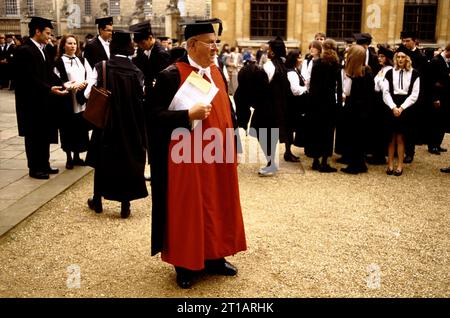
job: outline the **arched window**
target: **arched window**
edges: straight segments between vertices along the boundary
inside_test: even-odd
[[[435,37],[437,13],[438,0],[405,0],[404,16],[403,21],[403,30],[408,31],[414,31],[417,35],[418,40],[434,42],[436,40]]]
[[[251,11],[250,34],[252,39],[264,39],[271,38],[278,35],[282,36],[285,40],[286,36],[287,20],[287,0],[251,0]]]
[[[347,37],[353,37],[353,33],[359,33],[361,29],[362,0],[328,0],[327,15],[327,21],[326,36],[337,40],[341,40]]]

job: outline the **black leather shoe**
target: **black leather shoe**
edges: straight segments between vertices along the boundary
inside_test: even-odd
[[[89,198],[87,202],[90,209],[96,211],[94,212],[99,213],[103,212],[101,199],[99,200],[94,200],[93,198]]]
[[[349,167],[341,168],[340,170],[345,173],[349,174],[353,174],[355,175],[359,173],[360,173],[358,169],[354,168],[355,167],[347,166]]]
[[[49,175],[50,174],[55,174],[59,173],[59,169],[57,168],[53,168],[49,167],[47,171]]]
[[[394,169],[387,168],[389,169],[386,170],[386,174],[389,175],[393,175],[394,171]]]
[[[45,179],[49,179],[49,174],[47,172],[35,171],[30,171],[29,174],[29,176],[33,178],[38,179],[44,180]]]
[[[405,157],[403,162],[408,164],[413,162],[414,158],[414,156],[410,156],[409,155],[405,156]]]
[[[238,271],[236,267],[227,261],[223,258],[221,259],[213,260],[209,260],[205,261],[205,271],[209,274],[221,275],[226,276],[234,276],[236,275]]]
[[[328,165],[321,165],[319,169],[319,172],[324,173],[332,173],[337,172],[337,169],[332,167],[331,166],[327,164]]]
[[[449,167],[443,168],[440,169],[441,172],[446,173],[450,173],[450,165]]]
[[[447,149],[443,148],[439,146],[438,148],[437,148],[439,152],[447,152]]]
[[[121,205],[121,213],[120,211],[121,218],[123,218],[125,219],[129,217],[131,212],[130,209],[130,202],[122,202]]]
[[[318,171],[320,168],[320,162],[318,161],[314,161],[312,165],[312,170]]]
[[[440,150],[439,152],[438,148],[431,148],[427,150],[429,151],[428,152],[432,154],[439,155],[440,155]]]
[[[76,158],[78,159],[73,159],[73,165],[76,166],[84,166],[86,165],[84,160],[80,159],[82,158]]]
[[[300,162],[299,157],[294,156],[292,153],[284,153],[284,160],[288,162]]]
[[[403,169],[399,170],[401,169],[396,169],[396,171],[395,169],[393,173],[394,175],[395,176],[401,176],[403,172]]]
[[[190,270],[180,267],[175,267],[176,272],[177,274],[176,281],[178,286],[183,289],[188,289],[192,287],[194,272]]]

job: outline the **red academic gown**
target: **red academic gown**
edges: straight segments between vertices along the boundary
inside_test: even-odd
[[[212,108],[210,116],[188,134],[191,142],[191,163],[176,164],[171,157],[172,150],[178,141],[172,140],[169,147],[168,172],[167,217],[162,254],[162,260],[172,264],[192,270],[200,270],[204,268],[204,261],[208,259],[216,259],[235,254],[240,251],[246,250],[246,244],[242,214],[239,195],[235,146],[229,101],[225,84],[218,68],[213,65],[210,70],[212,78],[219,91],[212,102]],[[202,155],[201,163],[194,163],[194,153],[195,149],[194,136],[197,133],[203,134],[208,128],[214,128],[227,138],[222,138],[216,150],[221,149],[221,158],[224,163],[206,163]],[[195,68],[185,63],[176,63],[180,73],[180,87]],[[211,146],[212,141],[203,140],[197,151],[202,151]],[[231,153],[232,163],[227,163],[227,150],[229,159]]]

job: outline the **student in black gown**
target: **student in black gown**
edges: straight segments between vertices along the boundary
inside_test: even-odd
[[[88,200],[88,207],[98,213],[102,213],[102,198],[121,202],[121,218],[127,218],[130,214],[130,201],[146,197],[148,194],[144,177],[144,168],[146,160],[146,151],[147,143],[143,105],[143,93],[144,75],[132,62],[129,58],[134,52],[130,34],[126,32],[114,32],[110,47],[111,59],[106,62],[106,88],[111,91],[110,108],[104,129],[94,128],[85,163],[95,168],[94,177],[94,196]],[[102,63],[100,62],[94,67],[93,76],[99,78],[96,82],[97,86],[102,86],[103,82],[102,73]],[[87,94],[89,94],[90,86],[87,87]]]

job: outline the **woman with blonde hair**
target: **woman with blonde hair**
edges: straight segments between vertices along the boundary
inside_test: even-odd
[[[388,165],[386,173],[390,175],[400,176],[403,171],[403,162],[405,150],[404,135],[408,128],[409,115],[408,115],[410,107],[416,103],[419,97],[420,85],[419,73],[412,68],[412,63],[411,58],[402,51],[397,51],[394,57],[394,68],[388,71],[385,76],[385,80],[383,84],[383,101],[389,107],[391,111],[388,116],[386,126],[388,130],[390,138],[390,142],[388,148]],[[397,167],[394,171],[394,159],[395,149],[397,149],[398,161]]]
[[[374,82],[372,73],[370,67],[365,66],[366,52],[365,48],[359,45],[355,45],[349,48],[343,73],[343,97],[345,101],[346,119],[347,127],[345,127],[346,136],[344,136],[346,143],[345,155],[348,159],[348,166],[340,170],[346,173],[355,174],[367,172],[367,167],[365,163],[364,153],[367,136],[367,126],[369,114],[374,96]]]

